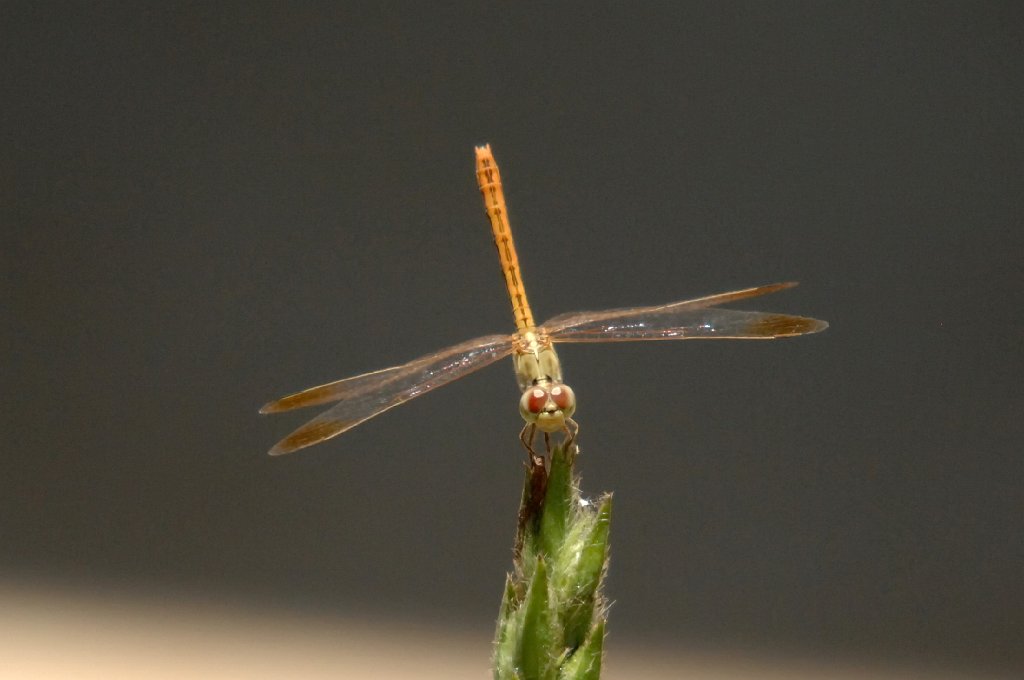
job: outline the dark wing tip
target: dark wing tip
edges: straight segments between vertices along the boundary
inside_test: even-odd
[[[277,456],[293,452],[332,438],[346,430],[345,424],[334,420],[327,420],[320,422],[314,421],[306,424],[277,443],[268,453],[272,456]]]
[[[311,388],[274,400],[263,405],[259,412],[263,414],[279,413],[322,404],[338,400],[337,396],[332,395],[326,388],[330,386],[321,386],[319,387]]]
[[[787,337],[815,333],[825,330],[829,324],[824,321],[812,318],[777,314],[771,314],[761,318],[752,325],[749,329],[753,336],[766,338]]]
[[[735,299],[740,299],[748,297],[762,296],[790,289],[800,285],[795,281],[787,281],[785,282],[779,282],[757,286],[753,288],[737,292],[743,294]]]
[[[782,290],[793,288],[799,285],[799,282],[795,281],[790,281],[786,282],[775,283],[765,287],[772,288],[772,292]]]

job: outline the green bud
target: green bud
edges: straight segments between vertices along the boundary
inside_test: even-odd
[[[606,607],[601,588],[608,563],[611,495],[602,496],[599,506],[581,499],[573,468],[577,449],[566,450],[560,446],[553,449],[547,466],[542,458],[532,457],[527,467],[514,554],[514,570],[507,578],[495,639],[494,676],[496,680],[597,680],[600,674]]]

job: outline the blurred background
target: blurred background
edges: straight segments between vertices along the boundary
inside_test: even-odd
[[[257,416],[263,402],[309,386],[389,366],[476,336],[514,329],[474,177],[473,145],[490,142],[501,166],[533,310],[542,319],[565,311],[654,304],[776,281],[800,280],[800,288],[738,306],[826,318],[827,333],[775,343],[646,343],[565,347],[560,356],[580,402],[583,490],[615,492],[607,677],[937,677],[1019,677],[1024,667],[1024,392],[1021,5],[1011,2],[775,2],[515,5],[384,3],[6,3],[0,6],[0,221],[2,225],[0,570],[0,676],[159,677],[488,677],[489,644],[510,553],[522,473],[516,388],[508,361],[377,418],[336,440],[281,459],[265,453],[308,415]]]

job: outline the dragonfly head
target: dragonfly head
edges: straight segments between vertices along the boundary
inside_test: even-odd
[[[520,402],[520,412],[526,423],[535,424],[541,431],[551,433],[562,429],[565,425],[565,421],[573,415],[576,407],[576,402],[574,392],[568,385],[553,382],[544,384],[532,385],[523,392]]]

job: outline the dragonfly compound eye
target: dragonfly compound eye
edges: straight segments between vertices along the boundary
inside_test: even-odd
[[[558,408],[567,416],[571,415],[575,408],[575,396],[573,391],[568,385],[560,384],[553,387],[549,390],[550,397]]]
[[[548,392],[544,388],[537,386],[533,386],[526,390],[521,397],[520,405],[520,409],[525,419],[531,422],[535,420],[539,414],[543,412],[549,398]]]

